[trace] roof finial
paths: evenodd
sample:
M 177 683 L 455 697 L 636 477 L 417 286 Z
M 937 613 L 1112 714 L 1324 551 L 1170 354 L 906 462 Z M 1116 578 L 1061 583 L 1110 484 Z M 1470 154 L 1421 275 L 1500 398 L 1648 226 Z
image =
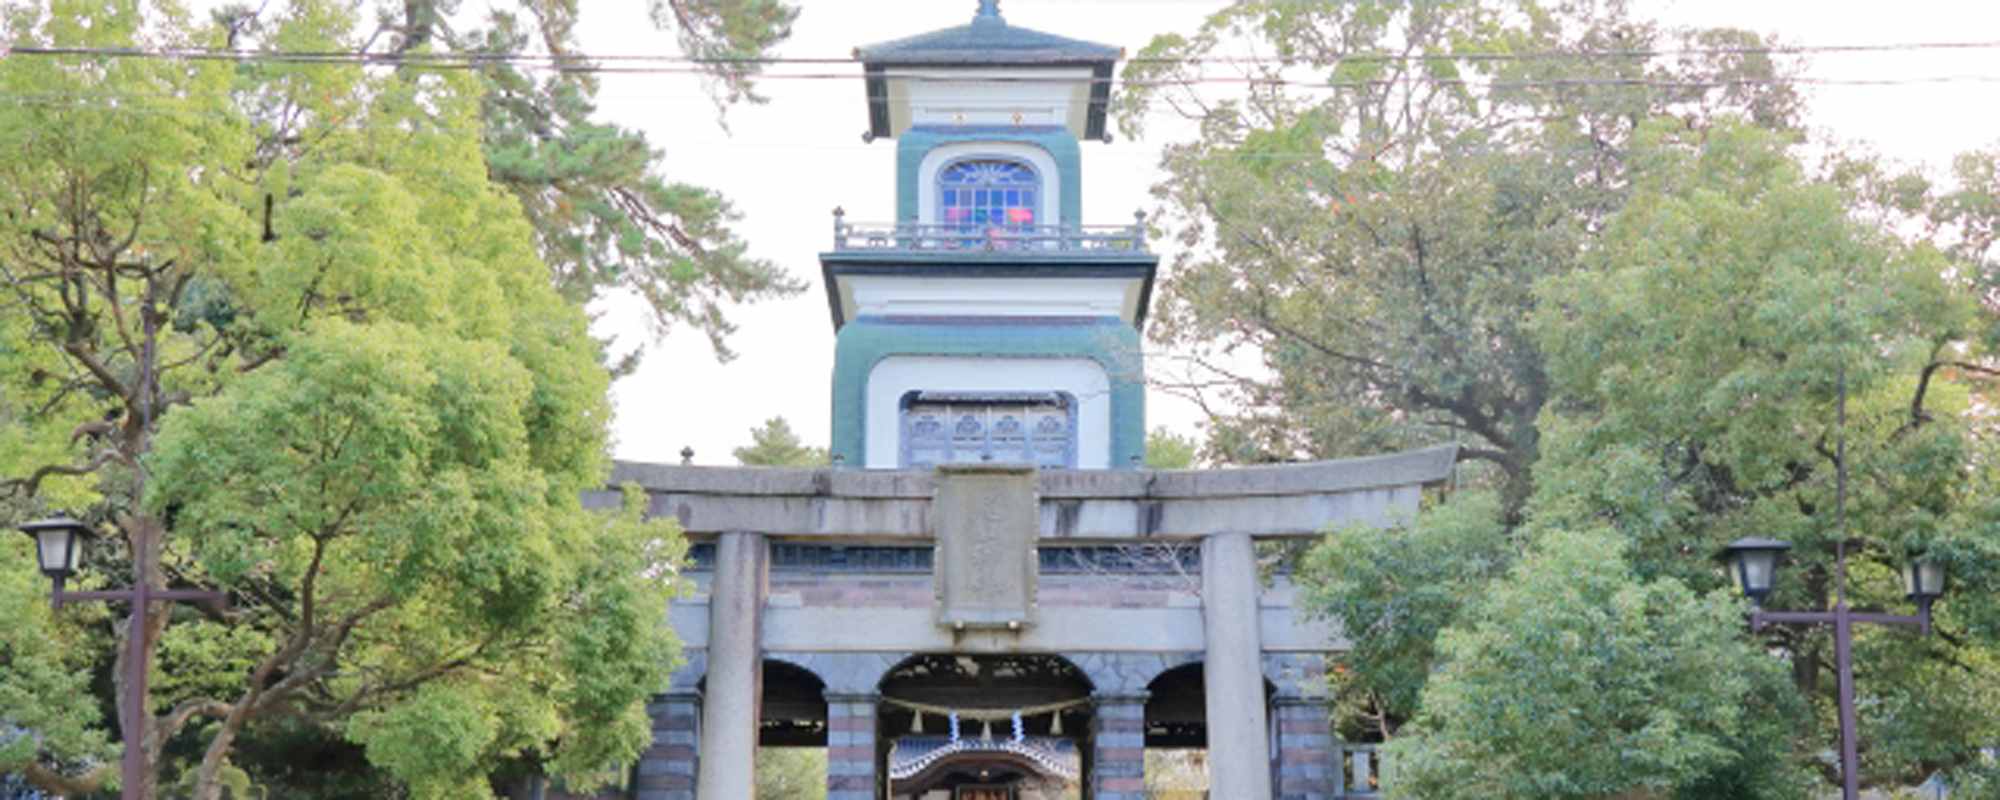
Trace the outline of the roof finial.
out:
M 987 19 L 1000 20 L 999 0 L 980 0 L 980 7 L 975 20 L 982 20 Z

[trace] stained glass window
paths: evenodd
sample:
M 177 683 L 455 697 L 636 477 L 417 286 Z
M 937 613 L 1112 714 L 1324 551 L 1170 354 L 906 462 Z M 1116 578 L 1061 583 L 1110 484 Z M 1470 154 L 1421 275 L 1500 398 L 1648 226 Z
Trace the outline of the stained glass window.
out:
M 971 232 L 995 229 L 1020 231 L 1036 225 L 1040 179 L 1031 167 L 1021 162 L 994 159 L 959 161 L 948 166 L 939 173 L 940 223 Z
M 1049 468 L 1074 467 L 1076 456 L 1075 403 L 1066 393 L 1024 393 L 974 394 L 917 392 L 905 397 L 902 407 L 902 467 L 926 467 L 940 464 L 993 462 L 1030 463 Z

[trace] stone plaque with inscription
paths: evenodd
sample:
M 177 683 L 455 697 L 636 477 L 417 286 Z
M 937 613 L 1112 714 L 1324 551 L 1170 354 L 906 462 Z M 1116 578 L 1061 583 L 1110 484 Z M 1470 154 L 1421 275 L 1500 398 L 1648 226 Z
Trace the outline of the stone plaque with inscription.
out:
M 937 548 L 934 571 L 938 624 L 956 629 L 1018 629 L 1034 623 L 1038 566 L 1039 505 L 1036 467 L 1026 464 L 958 464 L 938 466 L 932 512 Z

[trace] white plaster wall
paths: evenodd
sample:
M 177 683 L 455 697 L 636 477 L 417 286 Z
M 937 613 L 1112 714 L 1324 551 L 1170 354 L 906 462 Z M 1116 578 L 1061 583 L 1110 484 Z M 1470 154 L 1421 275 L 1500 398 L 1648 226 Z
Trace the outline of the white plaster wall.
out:
M 947 163 L 964 158 L 1012 158 L 1026 162 L 1034 168 L 1041 180 L 1036 224 L 1045 225 L 1059 224 L 1061 219 L 1061 180 L 1054 159 L 1042 148 L 1027 144 L 1007 142 L 962 142 L 938 146 L 927 153 L 918 169 L 918 199 L 919 223 L 937 225 L 938 173 Z
M 989 125 L 1028 125 L 1043 126 L 1072 124 L 1087 105 L 1093 75 L 1090 69 L 949 69 L 951 75 L 964 78 L 946 81 L 928 79 L 939 75 L 945 68 L 892 69 L 888 72 L 892 132 L 898 136 L 912 124 L 954 126 Z
M 1077 400 L 1078 469 L 1110 469 L 1110 390 L 1108 374 L 1098 362 L 1086 359 L 892 356 L 879 361 L 870 372 L 866 393 L 866 469 L 891 469 L 899 467 L 900 444 L 899 405 L 904 394 L 913 391 L 991 392 L 1068 392 Z
M 1135 305 L 1139 280 L 1115 278 L 1085 278 L 1007 279 L 876 276 L 856 276 L 842 278 L 851 286 L 855 305 L 848 318 L 860 315 L 889 316 L 1010 316 L 1127 317 L 1129 307 Z

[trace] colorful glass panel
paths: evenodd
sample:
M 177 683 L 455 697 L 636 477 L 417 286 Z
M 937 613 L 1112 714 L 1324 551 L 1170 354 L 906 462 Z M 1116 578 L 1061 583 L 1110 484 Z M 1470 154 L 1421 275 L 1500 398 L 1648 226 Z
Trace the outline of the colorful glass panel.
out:
M 1031 167 L 1021 162 L 1002 160 L 970 160 L 951 164 L 939 174 L 940 218 L 944 224 L 957 226 L 966 232 L 993 229 L 1022 231 L 1036 224 L 1040 178 Z

